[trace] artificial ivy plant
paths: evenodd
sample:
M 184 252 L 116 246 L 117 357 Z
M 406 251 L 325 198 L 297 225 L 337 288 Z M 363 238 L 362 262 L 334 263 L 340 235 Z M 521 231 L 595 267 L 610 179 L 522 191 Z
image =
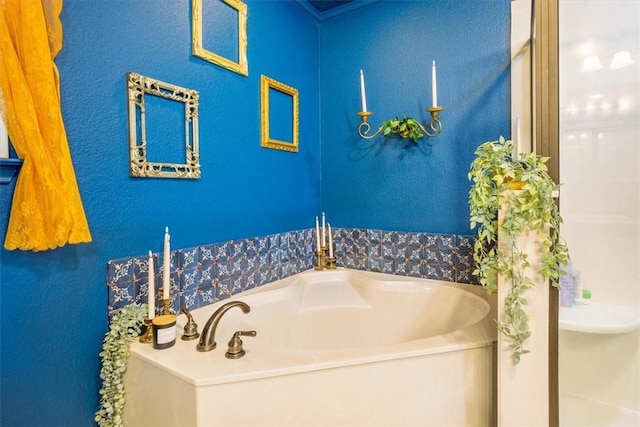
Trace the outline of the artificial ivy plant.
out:
M 392 119 L 383 121 L 382 125 L 383 129 L 383 135 L 386 137 L 392 134 L 396 134 L 405 139 L 409 139 L 417 143 L 424 135 L 422 128 L 418 121 L 414 118 L 403 116 L 402 120 L 396 116 Z
M 477 239 L 472 250 L 477 269 L 472 273 L 478 277 L 481 285 L 490 292 L 496 291 L 498 276 L 503 276 L 512 282 L 512 287 L 505 298 L 504 314 L 498 321 L 498 331 L 508 340 L 514 363 L 518 363 L 522 355 L 529 353 L 524 344 L 531 334 L 526 309 L 527 301 L 522 293 L 534 285 L 533 278 L 525 273 L 530 266 L 526 253 L 521 251 L 516 244 L 517 237 L 527 231 L 536 233 L 540 239 L 541 261 L 538 273 L 550 281 L 553 286 L 559 287 L 559 279 L 569 261 L 568 250 L 560 235 L 561 215 L 551 193 L 559 188 L 549 176 L 546 164 L 549 158 L 532 154 L 521 153 L 518 158 L 512 158 L 513 142 L 500 137 L 498 141 L 485 142 L 477 149 L 467 177 L 473 182 L 469 193 L 470 223 L 472 229 L 477 228 Z M 502 202 L 502 221 L 498 224 L 498 212 Z M 500 233 L 501 245 L 496 244 Z
M 99 392 L 100 396 L 100 407 L 95 414 L 95 420 L 100 427 L 124 426 L 122 417 L 125 403 L 125 394 L 123 378 L 127 367 L 127 363 L 130 353 L 130 341 L 139 335 L 148 309 L 146 304 L 132 304 L 123 308 L 111 317 L 109 329 L 105 336 L 101 353 L 102 367 L 99 375 L 102 380 L 102 387 Z

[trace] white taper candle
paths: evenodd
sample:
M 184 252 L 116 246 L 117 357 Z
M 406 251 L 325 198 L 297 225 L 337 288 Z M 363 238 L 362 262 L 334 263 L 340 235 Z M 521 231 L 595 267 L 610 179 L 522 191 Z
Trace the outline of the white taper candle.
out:
M 326 231 L 325 214 L 326 213 L 322 212 L 322 235 L 321 242 L 322 246 L 325 246 L 326 244 Z
M 436 71 L 436 63 L 433 59 L 432 66 L 432 106 L 435 107 L 438 105 L 437 102 L 437 92 Z
M 316 251 L 319 252 L 320 252 L 321 248 L 320 236 L 320 232 L 318 216 L 317 215 L 315 219 L 316 247 Z
M 154 279 L 155 275 L 153 259 L 152 252 L 149 250 L 148 267 L 148 319 L 153 319 L 155 316 L 155 292 Z
M 328 224 L 328 242 L 329 258 L 333 258 L 333 244 L 332 229 L 330 224 Z
M 362 68 L 360 71 L 360 86 L 361 96 L 362 108 L 362 112 L 367 112 L 366 94 L 365 85 L 364 74 Z
M 165 229 L 163 255 L 163 299 L 169 299 L 170 295 L 170 239 L 169 230 L 167 226 Z

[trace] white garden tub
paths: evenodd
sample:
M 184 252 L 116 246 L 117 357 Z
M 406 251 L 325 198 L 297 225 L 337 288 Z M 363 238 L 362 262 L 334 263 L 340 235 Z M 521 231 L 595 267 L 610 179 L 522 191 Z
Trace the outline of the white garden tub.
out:
M 231 300 L 241 300 L 252 307 L 247 315 L 236 307 L 230 309 L 220 321 L 216 334 L 217 349 L 204 353 L 196 351 L 196 341 L 183 341 L 178 337 L 175 347 L 157 351 L 147 344 L 133 343 L 126 379 L 127 398 L 125 420 L 128 426 L 274 426 L 333 425 L 487 426 L 493 424 L 494 410 L 492 358 L 496 327 L 482 287 L 353 270 L 339 269 L 332 271 L 309 271 L 236 295 L 232 298 L 191 312 L 200 331 L 211 314 L 221 305 Z M 228 341 L 236 330 L 257 330 L 257 337 L 243 337 L 246 356 L 235 360 L 224 358 Z M 180 335 L 187 318 L 181 314 L 178 319 L 178 331 Z

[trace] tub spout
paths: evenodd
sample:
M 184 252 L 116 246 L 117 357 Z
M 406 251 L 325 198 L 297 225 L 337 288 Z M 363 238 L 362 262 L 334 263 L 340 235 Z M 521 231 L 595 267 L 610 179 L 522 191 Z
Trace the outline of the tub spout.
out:
M 239 301 L 230 301 L 218 308 L 207 321 L 202 331 L 199 342 L 195 348 L 199 351 L 204 352 L 212 350 L 216 348 L 215 334 L 219 321 L 228 310 L 236 306 L 240 307 L 244 313 L 250 312 L 250 307 L 246 303 Z

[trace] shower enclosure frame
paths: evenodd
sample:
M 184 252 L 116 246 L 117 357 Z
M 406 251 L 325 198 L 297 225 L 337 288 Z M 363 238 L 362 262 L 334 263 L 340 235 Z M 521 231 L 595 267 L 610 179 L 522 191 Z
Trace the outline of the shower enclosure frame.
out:
M 559 0 L 548 0 L 540 1 L 532 0 L 531 68 L 532 84 L 531 90 L 532 130 L 532 149 L 535 153 L 549 158 L 548 166 L 551 178 L 558 184 L 559 178 L 559 27 Z M 558 290 L 550 285 L 549 305 L 549 427 L 559 427 L 559 331 Z

